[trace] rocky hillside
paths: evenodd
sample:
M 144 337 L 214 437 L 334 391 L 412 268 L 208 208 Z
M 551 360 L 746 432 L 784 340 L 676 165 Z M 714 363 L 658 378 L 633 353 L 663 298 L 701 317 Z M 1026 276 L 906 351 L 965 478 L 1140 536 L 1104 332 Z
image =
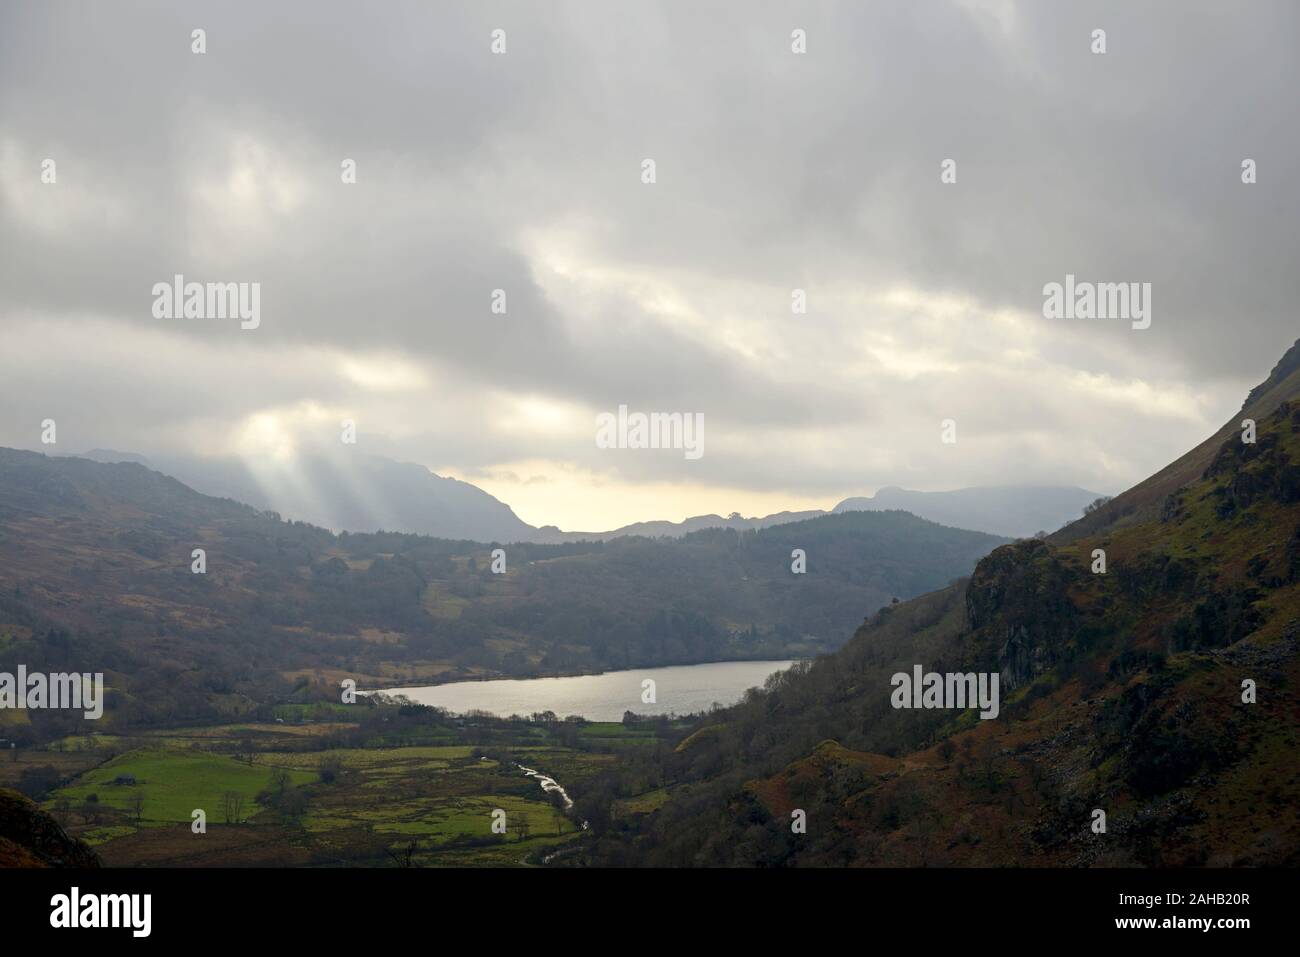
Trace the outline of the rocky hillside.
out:
M 99 867 L 99 861 L 94 852 L 82 842 L 69 837 L 60 825 L 32 801 L 18 792 L 0 788 L 0 868 L 19 867 Z
M 1189 452 L 1154 475 L 1109 501 L 1105 506 L 1064 528 L 1050 537 L 1051 542 L 1062 544 L 1123 524 L 1139 524 L 1158 517 L 1168 497 L 1199 477 L 1227 440 L 1241 433 L 1243 419 L 1261 420 L 1271 414 L 1280 403 L 1300 397 L 1300 340 L 1296 341 L 1277 363 L 1266 380 L 1250 391 L 1238 415 L 1234 416 L 1215 433 Z
M 766 689 L 693 729 L 659 771 L 670 798 L 656 810 L 610 828 L 596 841 L 591 860 L 668 864 L 867 865 L 1293 865 L 1300 862 L 1300 775 L 1296 762 L 1300 631 L 1300 369 L 1285 358 L 1232 421 L 1207 443 L 1094 515 L 1046 541 L 1028 540 L 1001 547 L 982 560 L 969 580 L 875 614 L 841 651 L 772 680 Z M 981 720 L 975 711 L 893 709 L 890 677 L 920 664 L 929 672 L 997 672 L 1002 705 L 997 719 Z M 1256 442 L 1242 442 L 1241 418 L 1257 420 Z M 806 814 L 806 834 L 791 831 L 796 811 Z M 1094 831 L 1099 811 L 1105 815 L 1105 833 Z

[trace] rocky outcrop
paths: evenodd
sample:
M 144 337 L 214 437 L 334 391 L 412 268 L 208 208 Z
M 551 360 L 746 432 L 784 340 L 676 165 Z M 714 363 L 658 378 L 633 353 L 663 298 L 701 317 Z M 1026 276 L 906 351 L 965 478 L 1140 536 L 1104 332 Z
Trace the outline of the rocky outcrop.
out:
M 1293 372 L 1300 368 L 1300 339 L 1298 339 L 1281 358 L 1272 370 L 1266 380 L 1251 390 L 1243 404 L 1243 410 L 1260 398 L 1272 387 L 1286 378 Z
M 979 563 L 968 584 L 966 595 L 967 624 L 972 634 L 974 648 L 985 662 L 995 657 L 1004 693 L 1021 686 L 1052 667 L 1059 659 L 1063 647 L 1075 634 L 1078 616 L 1066 593 L 1073 573 L 1055 557 L 1047 545 L 1039 540 L 1026 540 L 998 548 Z
M 24 795 L 8 789 L 0 789 L 0 867 L 63 867 L 84 868 L 101 866 L 98 857 L 86 844 L 69 836 L 55 820 Z
M 1258 501 L 1267 500 L 1286 505 L 1300 501 L 1300 465 L 1293 463 L 1281 444 L 1285 433 L 1300 432 L 1300 403 L 1284 402 L 1263 422 L 1255 443 L 1244 442 L 1238 434 L 1224 442 L 1204 474 L 1204 478 L 1217 478 L 1223 483 L 1216 492 L 1222 497 L 1219 516 L 1228 518 Z
M 1052 667 L 1057 662 L 1057 653 L 1050 644 L 1035 642 L 1028 628 L 1024 624 L 1008 626 L 1007 639 L 999 650 L 998 659 L 1000 686 L 1009 691 L 1028 683 Z

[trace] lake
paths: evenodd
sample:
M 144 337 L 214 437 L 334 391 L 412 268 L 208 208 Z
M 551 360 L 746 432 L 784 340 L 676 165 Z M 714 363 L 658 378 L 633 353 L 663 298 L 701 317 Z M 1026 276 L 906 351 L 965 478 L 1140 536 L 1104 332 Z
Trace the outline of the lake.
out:
M 641 714 L 683 714 L 707 710 L 716 702 L 725 706 L 737 702 L 748 688 L 762 685 L 768 676 L 793 664 L 790 660 L 737 661 L 607 672 L 595 675 L 457 682 L 433 686 L 386 689 L 385 694 L 400 694 L 413 701 L 459 713 L 477 709 L 501 716 L 551 711 L 560 717 L 579 715 L 593 721 L 619 721 L 628 710 Z M 655 682 L 655 703 L 642 702 L 642 682 L 648 679 Z

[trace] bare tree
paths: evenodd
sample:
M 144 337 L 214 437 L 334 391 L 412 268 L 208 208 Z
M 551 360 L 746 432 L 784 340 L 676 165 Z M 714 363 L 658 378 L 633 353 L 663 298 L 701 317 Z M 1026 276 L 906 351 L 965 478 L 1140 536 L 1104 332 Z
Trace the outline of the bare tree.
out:
M 271 779 L 271 787 L 277 798 L 283 797 L 284 793 L 290 782 L 290 776 L 288 771 L 281 767 L 277 767 L 272 770 Z
M 244 796 L 238 792 L 229 789 L 222 795 L 224 821 L 229 824 L 236 824 L 241 822 L 244 808 Z
M 1084 508 L 1083 513 L 1085 516 L 1093 513 L 1101 508 L 1111 500 L 1112 496 L 1100 496 Z

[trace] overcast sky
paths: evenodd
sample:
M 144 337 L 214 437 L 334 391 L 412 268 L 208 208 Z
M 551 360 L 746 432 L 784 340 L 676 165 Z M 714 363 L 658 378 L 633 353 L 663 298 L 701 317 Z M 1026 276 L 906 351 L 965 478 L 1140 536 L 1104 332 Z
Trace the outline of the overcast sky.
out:
M 1002 483 L 1062 483 L 1114 494 L 1156 470 L 1224 423 L 1297 335 L 1299 6 L 1291 2 L 1072 3 L 914 0 L 862 3 L 313 3 L 160 4 L 7 2 L 0 6 L 0 444 L 41 450 L 41 420 L 56 420 L 59 453 L 105 448 L 284 460 L 306 446 L 339 441 L 341 419 L 357 421 L 357 449 L 414 462 L 485 487 L 532 523 L 601 529 L 637 520 L 820 507 L 891 484 L 929 490 Z M 1127 320 L 1044 319 L 1043 286 L 1070 273 L 1090 282 L 1151 282 L 1151 328 L 1136 331 Z M 623 404 L 640 411 L 703 413 L 705 454 L 596 448 L 596 416 Z M 179 273 L 194 281 L 261 283 L 261 322 L 154 317 L 152 286 Z M 492 289 L 506 290 L 507 314 L 490 312 Z M 941 442 L 941 420 L 956 419 L 957 443 Z M 793 289 L 807 290 L 807 313 L 791 313 Z M 1256 160 L 1258 183 L 1241 183 L 1245 158 Z M 806 30 L 807 53 L 792 53 L 792 30 Z M 356 160 L 356 184 L 341 182 L 343 159 Z M 943 160 L 956 160 L 956 183 L 940 182 Z M 206 54 L 191 52 L 195 28 L 206 30 Z M 492 30 L 505 30 L 506 53 L 492 53 Z M 1090 52 L 1097 28 L 1106 30 L 1106 54 Z M 643 183 L 642 160 L 655 160 L 657 182 Z M 43 160 L 55 160 L 56 183 L 41 182 Z

